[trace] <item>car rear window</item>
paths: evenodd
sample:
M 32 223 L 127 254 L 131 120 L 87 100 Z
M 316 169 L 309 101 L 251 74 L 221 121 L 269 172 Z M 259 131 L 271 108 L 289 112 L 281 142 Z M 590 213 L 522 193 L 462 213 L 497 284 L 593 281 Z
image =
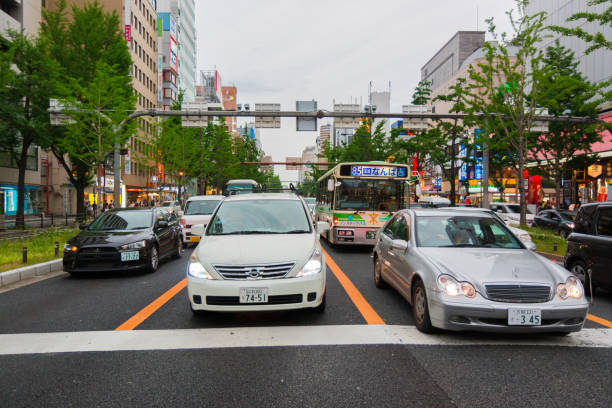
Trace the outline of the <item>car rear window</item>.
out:
M 597 234 L 599 235 L 608 236 L 612 237 L 612 207 L 603 207 L 599 209 L 599 213 L 597 223 Z

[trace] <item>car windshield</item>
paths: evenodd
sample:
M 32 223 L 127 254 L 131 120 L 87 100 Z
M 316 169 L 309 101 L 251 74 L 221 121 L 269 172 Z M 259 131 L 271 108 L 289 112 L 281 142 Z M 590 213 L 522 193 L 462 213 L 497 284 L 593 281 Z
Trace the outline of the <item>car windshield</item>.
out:
M 274 234 L 311 233 L 311 226 L 301 201 L 282 199 L 258 199 L 251 200 L 227 201 L 221 204 L 209 225 L 207 235 L 251 234 Z
M 195 200 L 193 201 L 188 201 L 185 208 L 184 215 L 209 215 L 213 212 L 220 200 Z
M 485 247 L 518 249 L 523 247 L 499 220 L 488 217 L 482 216 L 424 216 L 417 217 L 416 228 L 417 246 L 422 247 Z
M 340 210 L 369 211 L 397 211 L 401 207 L 402 187 L 402 182 L 394 180 L 364 180 L 340 179 L 336 192 L 336 202 L 335 209 Z
M 168 207 L 172 206 L 173 203 L 171 202 L 163 202 L 162 205 L 164 207 Z
M 106 212 L 93 221 L 87 230 L 94 231 L 117 230 L 133 230 L 150 228 L 152 225 L 152 211 L 116 211 L 111 212 Z

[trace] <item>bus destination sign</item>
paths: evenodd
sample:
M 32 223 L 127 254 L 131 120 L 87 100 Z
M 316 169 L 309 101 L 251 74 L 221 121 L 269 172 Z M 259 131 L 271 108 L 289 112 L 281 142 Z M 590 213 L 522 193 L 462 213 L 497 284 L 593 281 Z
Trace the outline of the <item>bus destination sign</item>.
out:
M 400 177 L 402 178 L 407 177 L 407 167 L 397 167 L 379 166 L 357 165 L 351 165 L 351 176 L 372 177 Z

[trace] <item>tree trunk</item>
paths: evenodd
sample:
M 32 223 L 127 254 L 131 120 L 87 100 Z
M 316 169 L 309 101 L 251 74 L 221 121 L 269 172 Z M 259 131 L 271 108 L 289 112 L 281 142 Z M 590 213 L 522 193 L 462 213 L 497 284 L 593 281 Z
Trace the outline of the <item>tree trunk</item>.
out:
M 561 209 L 561 180 L 563 173 L 562 169 L 559 162 L 559 157 L 555 158 L 555 186 L 556 206 L 557 210 Z
M 453 137 L 451 145 L 451 158 L 450 181 L 450 196 L 451 206 L 454 207 L 456 202 L 455 176 L 455 138 Z
M 86 214 L 84 202 L 84 197 L 85 187 L 79 183 L 75 185 L 76 190 L 77 210 L 76 209 L 77 215 L 77 221 L 84 221 L 86 218 Z
M 17 202 L 16 223 L 16 228 L 25 229 L 24 215 L 25 193 L 25 175 L 27 167 L 27 151 L 30 146 L 29 138 L 24 135 L 22 144 L 18 166 L 18 198 Z

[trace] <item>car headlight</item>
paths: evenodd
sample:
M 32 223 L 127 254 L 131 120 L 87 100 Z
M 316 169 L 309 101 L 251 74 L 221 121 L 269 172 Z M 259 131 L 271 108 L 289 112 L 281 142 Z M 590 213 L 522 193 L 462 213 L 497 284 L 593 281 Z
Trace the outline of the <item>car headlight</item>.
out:
M 64 252 L 76 252 L 78 251 L 78 247 L 74 245 L 67 243 L 64 246 Z
M 192 277 L 196 278 L 212 280 L 214 279 L 208 272 L 198 260 L 194 253 L 190 258 L 187 269 L 187 274 Z
M 448 295 L 454 297 L 460 296 L 464 296 L 470 298 L 474 298 L 476 295 L 476 291 L 474 287 L 471 283 L 467 282 L 460 282 L 456 280 L 456 279 L 449 275 L 440 275 L 437 280 L 439 288 L 443 291 Z
M 557 294 L 560 298 L 564 300 L 568 298 L 572 298 L 579 299 L 583 297 L 584 291 L 581 283 L 576 277 L 570 276 L 565 283 L 558 284 L 556 290 Z
M 574 229 L 575 228 L 575 224 L 573 222 L 569 222 L 568 224 L 567 222 L 567 226 L 571 229 Z
M 138 249 L 145 248 L 146 246 L 146 240 L 141 240 L 143 241 L 139 241 L 121 246 L 121 249 L 125 250 L 128 249 Z
M 315 249 L 314 253 L 308 261 L 301 270 L 297 273 L 296 277 L 303 277 L 317 274 L 321 272 L 322 268 L 322 254 L 319 249 Z

